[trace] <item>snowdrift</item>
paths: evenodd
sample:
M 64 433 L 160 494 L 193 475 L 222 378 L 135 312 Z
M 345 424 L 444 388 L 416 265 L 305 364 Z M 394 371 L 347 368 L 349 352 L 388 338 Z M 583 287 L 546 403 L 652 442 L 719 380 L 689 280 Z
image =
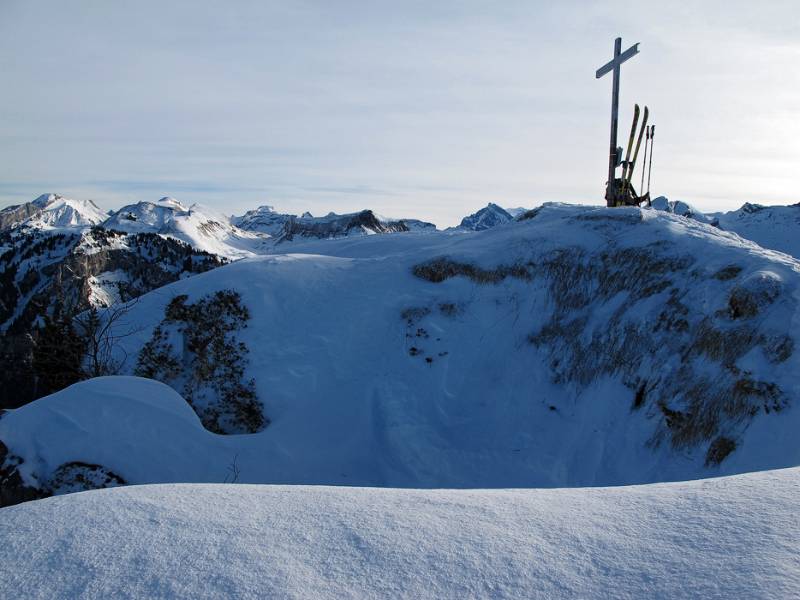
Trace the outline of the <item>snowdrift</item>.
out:
M 90 381 L 7 414 L 0 421 L 0 438 L 23 463 L 19 468 L 30 485 L 44 484 L 58 464 L 74 461 L 105 466 L 129 483 L 225 481 L 234 462 L 241 482 L 413 487 L 548 487 L 626 484 L 681 480 L 800 465 L 797 396 L 800 373 L 795 345 L 800 264 L 786 255 L 770 252 L 711 226 L 659 211 L 549 205 L 528 214 L 531 218 L 478 233 L 373 236 L 291 245 L 293 253 L 244 260 L 170 285 L 143 296 L 129 315 L 142 332 L 124 340 L 124 353 L 134 358 L 164 316 L 164 307 L 179 294 L 194 301 L 218 290 L 236 289 L 253 317 L 237 339 L 250 349 L 246 375 L 252 378 L 271 425 L 254 435 L 214 436 L 201 429 L 186 405 L 181 412 L 185 423 L 161 427 L 158 406 L 180 403 L 167 388 L 130 379 Z M 141 426 L 131 426 L 133 410 Z M 158 435 L 146 434 L 150 422 Z
M 222 598 L 380 598 L 602 598 L 787 598 L 800 596 L 799 522 L 795 505 L 800 489 L 800 469 L 791 469 L 684 483 L 589 489 L 466 491 L 235 485 L 154 485 L 85 492 L 0 509 L 0 596 L 11 598 Z

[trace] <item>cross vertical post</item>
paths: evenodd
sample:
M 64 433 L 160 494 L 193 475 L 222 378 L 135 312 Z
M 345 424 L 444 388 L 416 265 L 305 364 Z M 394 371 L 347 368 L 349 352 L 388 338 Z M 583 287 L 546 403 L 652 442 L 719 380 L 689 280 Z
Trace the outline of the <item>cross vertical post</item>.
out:
M 621 158 L 618 151 L 617 139 L 620 71 L 620 65 L 638 53 L 638 43 L 628 48 L 625 52 L 621 52 L 622 40 L 619 36 L 614 43 L 614 54 L 612 60 L 596 71 L 596 79 L 600 78 L 609 72 L 613 72 L 612 91 L 611 124 L 609 157 L 608 180 L 606 196 L 608 206 L 613 206 L 616 188 L 616 167 L 620 164 Z
M 621 49 L 622 41 L 621 37 L 616 37 L 614 45 L 614 57 L 615 65 L 613 69 L 612 88 L 611 123 L 609 160 L 608 179 L 609 190 L 615 181 L 615 171 L 621 157 L 618 157 L 618 142 L 617 138 L 618 130 L 618 112 L 619 96 L 620 64 L 616 63 L 621 53 Z

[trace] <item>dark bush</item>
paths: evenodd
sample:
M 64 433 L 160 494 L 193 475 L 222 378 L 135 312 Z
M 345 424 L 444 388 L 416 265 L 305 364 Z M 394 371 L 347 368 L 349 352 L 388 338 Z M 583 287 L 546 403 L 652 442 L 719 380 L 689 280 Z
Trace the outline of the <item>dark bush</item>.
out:
M 247 307 L 242 304 L 240 294 L 231 290 L 221 290 L 190 304 L 186 295 L 177 296 L 165 307 L 165 318 L 154 330 L 151 338 L 141 351 L 137 360 L 136 374 L 164 382 L 181 392 L 197 413 L 206 428 L 217 433 L 252 433 L 262 429 L 270 422 L 263 416 L 263 407 L 256 394 L 254 380 L 243 380 L 248 351 L 244 344 L 236 340 L 236 333 L 245 326 L 250 317 Z M 172 333 L 181 340 L 181 354 L 177 353 L 171 342 Z
M 718 436 L 710 445 L 706 455 L 705 466 L 714 466 L 718 465 L 730 454 L 736 449 L 736 442 L 730 438 L 723 436 Z

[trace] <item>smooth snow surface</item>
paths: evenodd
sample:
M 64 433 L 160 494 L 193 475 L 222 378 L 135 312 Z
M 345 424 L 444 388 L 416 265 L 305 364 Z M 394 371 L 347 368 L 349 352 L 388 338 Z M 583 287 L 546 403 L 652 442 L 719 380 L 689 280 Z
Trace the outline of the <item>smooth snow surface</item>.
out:
M 788 469 L 701 481 L 615 488 L 534 490 L 418 490 L 240 485 L 172 485 L 138 486 L 80 493 L 0 509 L 0 595 L 4 598 L 404 598 L 800 598 L 800 521 L 797 517 L 797 499 L 800 494 L 800 469 Z

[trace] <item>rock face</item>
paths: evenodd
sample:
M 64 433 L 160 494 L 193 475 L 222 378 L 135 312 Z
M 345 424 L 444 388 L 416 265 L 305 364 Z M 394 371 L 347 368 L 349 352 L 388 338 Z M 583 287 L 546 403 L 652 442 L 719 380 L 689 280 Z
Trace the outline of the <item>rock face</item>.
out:
M 473 214 L 463 218 L 458 228 L 475 231 L 481 231 L 492 228 L 498 225 L 513 221 L 514 217 L 504 209 L 493 203 L 489 203 L 487 206 Z
M 326 239 L 342 237 L 353 235 L 378 234 L 411 231 L 403 220 L 385 222 L 381 222 L 370 209 L 356 213 L 340 215 L 332 213 L 324 217 L 315 217 L 301 218 L 291 217 L 284 225 L 279 236 L 279 242 L 291 241 L 297 238 L 307 238 Z M 419 227 L 417 221 L 414 226 Z
M 24 462 L 22 458 L 11 453 L 4 443 L 0 440 L 0 507 L 8 506 L 31 500 L 45 497 L 50 494 L 39 488 L 25 484 L 19 471 L 18 467 Z
M 10 206 L 0 211 L 0 232 L 4 232 L 37 215 L 41 214 L 41 208 L 30 202 L 20 205 Z

